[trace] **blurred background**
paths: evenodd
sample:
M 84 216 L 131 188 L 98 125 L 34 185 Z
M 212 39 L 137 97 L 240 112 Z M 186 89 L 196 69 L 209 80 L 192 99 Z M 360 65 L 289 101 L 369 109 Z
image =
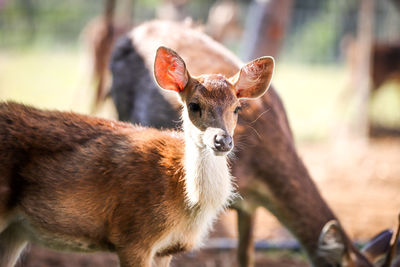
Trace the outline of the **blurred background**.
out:
M 105 0 L 66 0 L 62 1 L 40 0 L 0 0 L 0 101 L 13 100 L 39 107 L 69 110 L 111 118 L 116 118 L 115 111 L 109 99 L 101 108 L 93 109 L 99 84 L 93 77 L 93 43 L 96 37 L 96 23 L 115 7 L 113 20 L 121 29 L 121 35 L 136 25 L 155 18 L 184 21 L 188 19 L 212 37 L 226 46 L 244 61 L 263 55 L 274 55 L 277 63 L 273 84 L 283 100 L 301 154 L 321 192 L 340 219 L 352 238 L 362 243 L 383 228 L 394 228 L 400 205 L 400 138 L 400 35 L 400 0 L 256 0 L 252 1 L 236 0 Z M 256 235 L 260 250 L 258 254 L 259 266 L 263 266 L 262 258 L 272 266 L 307 266 L 292 237 L 267 211 L 260 209 L 256 224 Z M 200 256 L 207 264 L 198 266 L 231 266 L 234 241 L 237 236 L 235 214 L 228 211 L 218 224 L 209 245 L 212 256 L 191 252 L 177 260 L 174 266 L 195 266 L 185 262 Z M 68 257 L 38 249 L 31 249 L 36 256 L 26 253 L 20 266 L 79 266 Z M 85 256 L 79 262 L 87 262 L 80 266 L 101 266 Z M 116 259 L 112 259 L 105 266 L 112 266 Z

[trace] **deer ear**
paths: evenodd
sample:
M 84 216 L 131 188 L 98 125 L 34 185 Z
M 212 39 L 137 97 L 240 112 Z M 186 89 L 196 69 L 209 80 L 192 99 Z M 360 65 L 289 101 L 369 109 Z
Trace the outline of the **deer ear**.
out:
M 154 65 L 154 75 L 156 80 L 160 87 L 166 90 L 170 90 L 178 92 L 182 92 L 187 84 L 189 79 L 189 75 L 184 62 L 182 58 L 174 51 L 168 48 L 164 47 L 159 47 L 157 50 Z
M 374 237 L 365 245 L 361 251 L 371 262 L 374 262 L 380 257 L 386 253 L 390 250 L 390 242 L 394 233 L 390 230 L 385 230 L 378 234 Z
M 262 57 L 248 63 L 240 69 L 240 70 L 235 76 L 231 78 L 238 98 L 257 98 L 261 96 L 266 92 L 269 87 L 272 77 L 274 69 L 274 59 L 271 57 Z
M 332 264 L 332 266 L 342 266 L 342 261 L 347 249 L 346 240 L 339 224 L 336 220 L 332 220 L 326 223 L 321 232 L 319 237 L 318 246 L 318 255 L 323 258 L 328 262 Z

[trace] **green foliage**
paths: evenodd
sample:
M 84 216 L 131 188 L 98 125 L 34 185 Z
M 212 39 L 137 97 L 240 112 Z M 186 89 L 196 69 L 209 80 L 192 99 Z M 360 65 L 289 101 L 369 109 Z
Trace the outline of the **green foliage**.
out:
M 285 49 L 284 60 L 313 62 L 311 63 L 331 62 L 335 59 L 338 42 L 339 42 L 340 34 L 342 7 L 339 2 L 330 0 L 323 3 L 325 3 L 319 10 L 311 12 L 312 10 L 305 9 L 304 11 L 307 17 L 305 23 L 300 23 L 300 26 L 295 27 L 295 31 L 290 34 Z
M 52 0 L 21 0 L 17 1 L 7 1 L 0 15 L 0 47 L 28 47 L 34 45 L 36 41 L 42 43 L 55 42 L 59 45 L 68 45 L 75 44 L 81 31 L 90 19 L 101 13 L 103 1 L 89 0 L 82 1 L 78 0 L 50 1 Z
M 104 0 L 65 0 L 61 1 L 47 0 L 8 0 L 0 11 L 0 48 L 23 48 L 35 46 L 76 46 L 81 33 L 92 19 L 99 16 L 103 13 L 104 5 Z M 162 2 L 162 0 L 132 0 L 132 4 L 133 20 L 137 23 L 154 18 L 157 8 Z M 205 23 L 208 13 L 208 9 L 215 0 L 198 0 L 194 1 L 189 1 L 186 7 L 187 11 L 195 20 L 199 20 Z M 117 5 L 117 13 L 121 6 Z M 119 5 L 123 1 L 117 1 Z

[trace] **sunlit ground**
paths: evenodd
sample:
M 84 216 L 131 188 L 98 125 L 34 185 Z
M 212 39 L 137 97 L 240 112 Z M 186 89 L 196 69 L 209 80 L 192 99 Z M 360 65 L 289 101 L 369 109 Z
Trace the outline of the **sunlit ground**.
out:
M 94 94 L 90 84 L 90 70 L 88 60 L 83 50 L 74 49 L 44 50 L 39 49 L 15 52 L 0 51 L 0 100 L 14 100 L 44 108 L 54 108 L 62 110 L 71 110 L 89 114 Z M 293 64 L 282 64 L 278 63 L 273 81 L 276 89 L 282 97 L 289 115 L 290 123 L 298 140 L 319 140 L 328 137 L 334 128 L 349 117 L 352 92 L 345 90 L 348 79 L 345 68 L 338 66 L 321 65 L 316 66 Z M 400 126 L 400 87 L 395 83 L 388 83 L 383 90 L 379 90 L 371 106 L 371 115 L 373 119 L 391 126 Z

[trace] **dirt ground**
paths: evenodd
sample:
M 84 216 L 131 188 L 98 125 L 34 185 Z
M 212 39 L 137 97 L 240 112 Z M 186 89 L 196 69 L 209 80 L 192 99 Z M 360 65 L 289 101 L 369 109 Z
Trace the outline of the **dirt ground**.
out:
M 397 215 L 400 210 L 400 139 L 381 139 L 372 141 L 368 146 L 359 143 L 345 142 L 330 144 L 312 144 L 299 146 L 300 153 L 311 174 L 322 194 L 339 218 L 351 237 L 355 240 L 363 242 L 382 230 L 388 228 L 395 228 L 397 221 Z M 87 255 L 63 254 L 52 252 L 32 246 L 23 256 L 19 266 L 36 267 L 68 267 L 117 266 L 116 257 L 108 254 L 91 254 Z M 235 250 L 205 250 L 189 253 L 175 257 L 172 266 L 180 267 L 185 266 L 214 267 L 237 266 Z M 290 235 L 265 209 L 258 209 L 255 234 L 257 240 L 266 239 L 278 242 L 293 240 Z M 308 266 L 301 254 L 292 252 L 258 251 L 256 255 L 256 266 L 275 266 L 279 267 L 292 266 Z M 211 237 L 226 237 L 233 238 L 237 237 L 236 224 L 236 216 L 234 212 L 230 211 L 221 217 Z

